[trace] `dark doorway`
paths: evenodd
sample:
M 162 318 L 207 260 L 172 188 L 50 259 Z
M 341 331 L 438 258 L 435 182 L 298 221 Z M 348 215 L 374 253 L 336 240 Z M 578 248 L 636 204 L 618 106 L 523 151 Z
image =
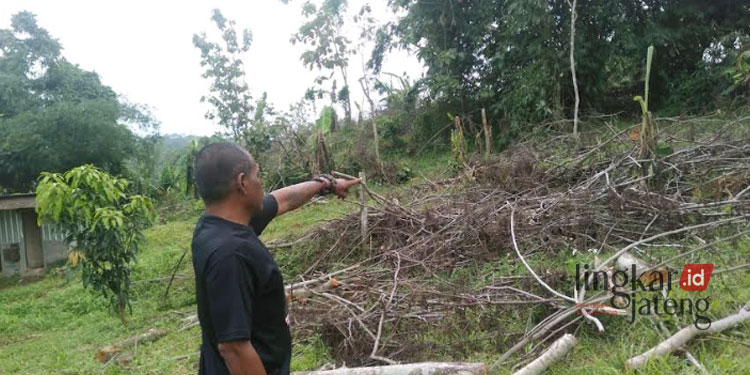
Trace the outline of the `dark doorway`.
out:
M 37 223 L 37 213 L 32 209 L 26 209 L 21 211 L 27 265 L 27 269 L 31 269 L 44 267 L 44 258 L 42 246 L 41 230 Z

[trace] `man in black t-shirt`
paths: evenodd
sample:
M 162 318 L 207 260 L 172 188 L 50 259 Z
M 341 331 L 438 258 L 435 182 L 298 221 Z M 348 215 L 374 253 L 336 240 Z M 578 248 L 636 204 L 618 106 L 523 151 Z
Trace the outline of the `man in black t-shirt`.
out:
M 202 341 L 199 373 L 203 375 L 230 374 L 285 375 L 289 373 L 291 354 L 291 337 L 286 321 L 286 302 L 282 275 L 271 254 L 258 237 L 273 218 L 300 206 L 317 194 L 334 193 L 341 198 L 346 197 L 349 187 L 358 184 L 359 180 L 346 180 L 323 176 L 316 179 L 276 190 L 264 196 L 258 166 L 247 151 L 234 143 L 215 143 L 205 147 L 196 155 L 194 171 L 197 190 L 205 204 L 205 212 L 198 221 L 193 235 L 192 250 L 199 320 L 202 331 Z

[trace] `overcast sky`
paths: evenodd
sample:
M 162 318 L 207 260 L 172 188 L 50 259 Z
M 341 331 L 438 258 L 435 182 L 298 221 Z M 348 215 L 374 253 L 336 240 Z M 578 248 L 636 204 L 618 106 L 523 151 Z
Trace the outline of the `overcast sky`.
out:
M 278 0 L 212 1 L 71 1 L 49 0 L 38 1 L 0 0 L 0 28 L 9 28 L 11 15 L 25 9 L 37 15 L 37 23 L 62 43 L 64 56 L 71 62 L 98 73 L 104 83 L 133 102 L 149 105 L 162 125 L 161 134 L 174 133 L 208 135 L 220 130 L 217 125 L 203 118 L 208 106 L 199 102 L 201 96 L 208 93 L 209 82 L 201 77 L 202 70 L 199 64 L 200 53 L 192 44 L 192 34 L 216 29 L 210 18 L 212 9 L 220 8 L 225 17 L 236 20 L 238 29 L 249 27 L 253 33 L 253 43 L 244 60 L 247 80 L 254 97 L 258 99 L 265 90 L 275 108 L 280 110 L 299 100 L 320 72 L 310 71 L 302 66 L 299 56 L 306 47 L 289 43 L 290 38 L 304 21 L 300 11 L 302 0 L 292 0 L 287 6 Z M 423 68 L 416 58 L 405 52 L 394 52 L 386 61 L 382 70 L 415 78 L 420 76 Z M 350 58 L 349 78 L 353 100 L 364 102 L 362 93 L 355 81 L 361 76 L 362 55 L 366 60 L 371 52 L 368 46 Z M 385 0 L 372 0 L 371 4 L 375 18 L 379 21 L 394 17 L 385 9 Z M 355 14 L 366 0 L 350 0 L 348 14 Z M 355 44 L 359 39 L 359 32 L 353 24 L 346 34 Z

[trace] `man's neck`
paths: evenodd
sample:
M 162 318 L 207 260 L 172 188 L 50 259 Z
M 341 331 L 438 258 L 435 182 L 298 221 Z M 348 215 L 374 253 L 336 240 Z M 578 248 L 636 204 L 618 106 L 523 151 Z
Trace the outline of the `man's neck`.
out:
M 226 201 L 222 202 L 218 202 L 205 206 L 205 212 L 210 215 L 219 217 L 223 219 L 243 225 L 249 225 L 252 213 L 246 210 L 240 205 L 234 202 Z

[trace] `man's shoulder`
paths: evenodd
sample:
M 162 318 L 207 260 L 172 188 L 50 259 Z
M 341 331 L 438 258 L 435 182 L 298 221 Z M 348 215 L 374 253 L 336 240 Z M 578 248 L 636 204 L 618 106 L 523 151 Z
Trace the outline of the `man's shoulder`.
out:
M 193 255 L 204 259 L 205 264 L 214 264 L 228 258 L 232 258 L 240 262 L 244 262 L 251 266 L 264 264 L 270 260 L 270 254 L 263 244 L 256 238 L 227 235 L 212 239 L 202 246 L 194 244 L 193 251 Z
M 210 265 L 226 258 L 234 255 L 247 246 L 246 241 L 236 236 L 230 231 L 225 231 L 220 228 L 210 227 L 203 226 L 200 220 L 195 229 L 191 245 L 194 264 L 197 272 L 201 272 Z

